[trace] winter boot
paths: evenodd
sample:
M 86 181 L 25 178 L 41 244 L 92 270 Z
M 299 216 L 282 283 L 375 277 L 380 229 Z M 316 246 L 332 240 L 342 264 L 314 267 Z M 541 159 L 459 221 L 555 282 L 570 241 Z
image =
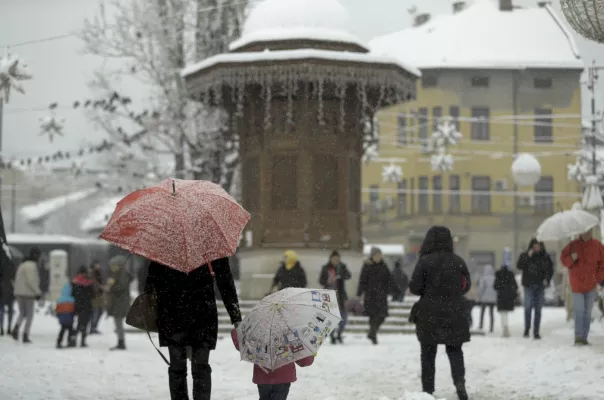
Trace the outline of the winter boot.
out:
M 211 400 L 211 376 L 212 370 L 210 364 L 199 364 L 193 363 L 192 366 L 193 388 L 193 400 Z
M 0 325 L 0 336 L 4 336 L 4 334 L 5 334 L 3 325 Z
M 341 334 L 338 334 L 337 339 L 338 343 L 343 344 L 343 339 Z
M 83 333 L 82 332 L 81 343 L 80 347 L 85 348 L 89 347 L 88 346 L 86 342 L 86 335 Z
M 529 333 L 530 333 L 528 329 L 524 331 L 524 333 L 523 337 L 525 338 L 529 338 Z
M 535 332 L 534 335 L 534 339 L 537 340 L 541 340 L 541 337 L 539 333 L 537 332 Z
M 29 335 L 25 333 L 24 332 L 22 340 L 24 342 L 22 343 L 28 344 L 32 343 L 30 339 L 29 340 Z
M 465 381 L 461 381 L 455 384 L 457 395 L 459 399 L 460 400 L 469 400 L 469 399 L 465 386 Z
M 333 334 L 331 337 L 330 335 L 331 344 L 333 345 L 337 344 L 337 339 Z
M 118 340 L 118 344 L 114 347 L 110 349 L 111 351 L 120 350 L 126 350 L 125 341 L 123 340 Z
M 11 334 L 12 338 L 16 341 L 18 341 L 19 335 L 19 326 L 15 326 Z

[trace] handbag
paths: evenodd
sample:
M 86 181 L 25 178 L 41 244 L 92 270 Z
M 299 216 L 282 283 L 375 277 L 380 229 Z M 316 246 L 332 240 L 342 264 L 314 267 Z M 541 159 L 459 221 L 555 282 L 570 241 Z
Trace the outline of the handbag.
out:
M 419 304 L 422 299 L 422 297 L 420 297 L 420 299 L 416 302 L 413 305 L 410 312 L 408 319 L 409 323 L 414 324 L 416 324 L 417 320 L 417 316 L 419 309 Z
M 135 299 L 130 308 L 126 318 L 126 324 L 139 329 L 146 331 L 149 339 L 153 346 L 164 361 L 169 367 L 170 363 L 157 347 L 150 336 L 150 332 L 158 332 L 157 317 L 157 300 L 155 294 L 144 293 L 141 294 Z

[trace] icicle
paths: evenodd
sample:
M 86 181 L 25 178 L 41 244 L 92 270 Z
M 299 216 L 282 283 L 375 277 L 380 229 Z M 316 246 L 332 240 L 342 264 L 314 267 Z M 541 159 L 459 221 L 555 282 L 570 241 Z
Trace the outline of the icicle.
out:
M 324 82 L 322 76 L 318 81 L 318 115 L 319 125 L 323 126 L 325 125 L 324 112 L 324 103 L 323 99 L 324 85 L 323 87 Z
M 345 111 L 346 83 L 344 82 L 339 82 L 338 87 L 338 91 L 340 99 L 340 104 L 339 127 L 342 133 L 345 129 Z
M 241 81 L 238 86 L 232 90 L 236 90 L 236 114 L 239 118 L 244 116 L 244 101 L 245 87 L 244 85 Z
M 378 101 L 376 106 L 376 110 L 377 109 L 381 108 L 383 102 L 385 98 L 385 89 L 386 91 L 384 84 L 381 84 L 379 90 L 379 94 Z
M 287 111 L 287 124 L 289 125 L 293 125 L 294 121 L 293 116 L 293 93 L 295 85 L 295 79 L 293 75 L 292 74 L 288 74 L 287 79 L 287 96 L 288 100 Z
M 367 91 L 365 82 L 364 81 L 361 85 L 361 92 L 362 100 L 361 98 L 362 104 L 362 113 L 364 114 L 367 110 L 369 107 L 369 106 L 367 98 Z
M 266 87 L 265 92 L 265 110 L 264 121 L 265 129 L 266 129 L 270 128 L 271 124 L 271 107 L 272 95 L 271 86 L 267 83 L 269 82 L 265 82 Z

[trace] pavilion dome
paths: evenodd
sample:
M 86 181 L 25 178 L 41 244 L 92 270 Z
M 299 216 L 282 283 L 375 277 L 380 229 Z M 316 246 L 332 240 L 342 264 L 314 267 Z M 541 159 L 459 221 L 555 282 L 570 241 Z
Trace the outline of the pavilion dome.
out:
M 346 8 L 342 6 L 338 0 L 263 0 L 252 9 L 244 24 L 241 38 L 233 42 L 230 46 L 230 50 L 235 50 L 252 43 L 297 40 L 304 40 L 347 43 L 353 44 L 366 48 L 365 44 L 360 41 L 350 30 L 351 18 Z

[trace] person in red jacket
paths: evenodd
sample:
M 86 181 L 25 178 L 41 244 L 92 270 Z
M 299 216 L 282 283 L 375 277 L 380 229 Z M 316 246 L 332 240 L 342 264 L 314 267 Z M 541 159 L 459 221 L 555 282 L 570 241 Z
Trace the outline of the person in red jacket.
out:
M 588 345 L 587 337 L 589 333 L 591 321 L 591 314 L 597 295 L 597 286 L 604 278 L 604 248 L 601 242 L 592 238 L 592 232 L 588 231 L 575 240 L 568 244 L 563 250 L 560 258 L 563 265 L 569 269 L 569 278 L 571 287 L 573 294 L 573 299 L 575 334 L 575 345 Z
M 253 383 L 257 385 L 259 394 L 259 400 L 286 400 L 288 396 L 291 384 L 297 380 L 296 373 L 296 368 L 293 363 L 284 366 L 272 371 L 266 371 L 254 363 L 253 379 Z M 294 363 L 301 367 L 306 367 L 313 364 L 315 356 L 309 356 Z M 239 344 L 237 330 L 233 329 L 231 335 L 235 348 L 239 351 Z

